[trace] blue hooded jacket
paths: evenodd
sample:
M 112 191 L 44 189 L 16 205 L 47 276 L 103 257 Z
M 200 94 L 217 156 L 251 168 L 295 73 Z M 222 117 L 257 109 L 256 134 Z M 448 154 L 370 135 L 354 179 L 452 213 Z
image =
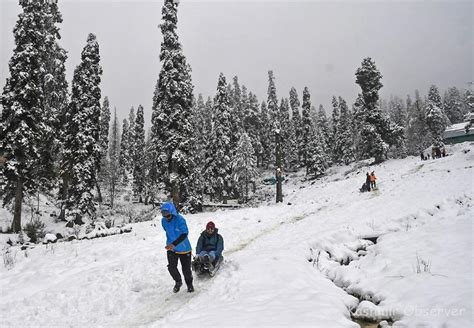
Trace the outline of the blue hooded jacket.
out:
M 188 238 L 188 228 L 185 219 L 179 214 L 177 212 L 173 203 L 167 202 L 162 204 L 160 210 L 169 212 L 172 216 L 171 220 L 168 222 L 165 217 L 162 217 L 162 226 L 166 233 L 167 240 L 166 243 L 167 245 L 171 244 L 175 244 L 174 252 L 178 254 L 185 254 L 191 252 L 192 248 Z M 186 235 L 184 239 L 180 241 L 178 239 L 182 234 Z M 177 239 L 179 241 L 176 243 Z

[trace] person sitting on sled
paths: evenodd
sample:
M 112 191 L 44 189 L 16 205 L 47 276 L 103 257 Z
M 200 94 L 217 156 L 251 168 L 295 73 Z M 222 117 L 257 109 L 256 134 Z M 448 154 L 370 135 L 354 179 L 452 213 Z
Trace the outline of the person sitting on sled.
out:
M 224 241 L 222 236 L 218 233 L 218 229 L 216 228 L 214 223 L 211 221 L 207 223 L 206 228 L 201 234 L 198 240 L 196 248 L 196 261 L 203 263 L 209 262 L 214 266 L 217 262 L 221 256 L 224 248 Z

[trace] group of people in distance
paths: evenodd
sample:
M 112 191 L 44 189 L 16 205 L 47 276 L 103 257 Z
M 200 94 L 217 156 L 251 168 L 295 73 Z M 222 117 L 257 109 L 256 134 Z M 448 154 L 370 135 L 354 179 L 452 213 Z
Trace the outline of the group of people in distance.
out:
M 366 180 L 365 182 L 360 189 L 361 192 L 370 191 L 375 189 L 376 187 L 376 177 L 374 171 L 372 171 L 369 175 L 369 172 L 366 173 Z
M 181 266 L 188 292 L 194 292 L 193 281 L 193 276 L 191 271 L 192 249 L 188 236 L 189 231 L 184 217 L 178 213 L 172 202 L 164 202 L 160 208 L 162 216 L 162 226 L 166 233 L 166 245 L 168 264 L 168 270 L 175 282 L 173 292 L 177 293 L 183 284 L 181 275 L 178 269 L 178 261 L 181 261 Z M 206 229 L 201 233 L 196 246 L 196 261 L 210 262 L 211 269 L 217 262 L 222 255 L 224 247 L 224 242 L 214 223 L 211 221 L 206 224 Z

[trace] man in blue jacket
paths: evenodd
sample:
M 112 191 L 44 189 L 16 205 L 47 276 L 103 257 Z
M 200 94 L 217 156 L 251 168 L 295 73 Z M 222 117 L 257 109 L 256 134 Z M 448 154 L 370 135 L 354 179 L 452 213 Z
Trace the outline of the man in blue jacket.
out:
M 168 264 L 168 270 L 175 281 L 173 292 L 177 293 L 182 285 L 182 279 L 177 267 L 178 265 L 178 260 L 180 260 L 185 282 L 187 286 L 188 292 L 194 292 L 193 283 L 193 278 L 191 270 L 191 245 L 188 239 L 188 228 L 184 217 L 177 213 L 175 206 L 172 202 L 167 202 L 162 204 L 161 208 L 162 220 L 162 226 L 166 233 L 167 240 L 166 245 Z

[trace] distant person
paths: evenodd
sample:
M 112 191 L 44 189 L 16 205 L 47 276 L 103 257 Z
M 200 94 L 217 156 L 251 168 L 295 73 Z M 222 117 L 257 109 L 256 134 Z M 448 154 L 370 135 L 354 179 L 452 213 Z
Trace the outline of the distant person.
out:
M 442 156 L 445 157 L 446 157 L 446 150 L 443 146 L 442 152 Z
M 188 292 L 194 292 L 193 282 L 193 278 L 191 270 L 191 245 L 188 239 L 188 229 L 185 218 L 177 213 L 175 206 L 172 202 L 166 202 L 161 205 L 162 222 L 162 226 L 166 233 L 166 245 L 168 264 L 168 270 L 170 274 L 175 281 L 175 285 L 172 292 L 178 293 L 182 285 L 182 279 L 177 267 L 178 265 L 178 259 L 181 263 L 181 266 Z
M 376 179 L 377 179 L 374 173 L 374 172 L 373 170 L 370 176 L 370 178 L 371 188 L 374 189 L 376 188 Z
M 420 157 L 423 162 L 425 159 L 423 151 L 421 152 L 420 153 Z
M 197 260 L 204 263 L 209 262 L 213 265 L 215 265 L 221 256 L 224 248 L 224 242 L 223 237 L 219 234 L 217 229 L 212 221 L 209 221 L 206 226 L 206 228 L 201 234 L 198 240 L 196 248 Z
M 371 190 L 371 180 L 369 172 L 367 172 L 366 177 L 366 190 L 370 192 Z

